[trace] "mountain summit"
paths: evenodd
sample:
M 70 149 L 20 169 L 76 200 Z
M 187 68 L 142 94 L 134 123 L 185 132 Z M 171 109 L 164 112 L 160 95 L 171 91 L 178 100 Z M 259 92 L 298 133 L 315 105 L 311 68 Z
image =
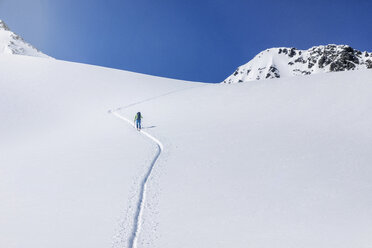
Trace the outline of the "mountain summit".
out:
M 372 69 L 372 53 L 359 51 L 346 45 L 328 45 L 326 46 L 316 46 L 306 50 L 299 50 L 295 48 L 284 48 L 286 47 L 268 49 L 260 53 L 246 64 L 239 67 L 233 74 L 223 81 L 223 83 L 237 83 L 249 81 L 287 77 L 302 75 L 307 75 L 325 72 L 330 72 L 354 70 Z
M 12 32 L 6 24 L 1 19 L 0 21 L 0 55 L 3 54 L 10 54 L 23 55 L 37 57 L 50 58 L 49 56 L 43 53 L 25 41 L 24 40 L 23 38 L 16 34 Z

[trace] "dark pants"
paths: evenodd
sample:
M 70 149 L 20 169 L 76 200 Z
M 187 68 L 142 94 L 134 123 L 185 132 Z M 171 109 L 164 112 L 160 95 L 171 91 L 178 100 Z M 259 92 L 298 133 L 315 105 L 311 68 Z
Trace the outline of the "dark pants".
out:
M 141 121 L 142 120 L 138 119 L 136 121 L 136 127 L 137 129 L 141 129 Z

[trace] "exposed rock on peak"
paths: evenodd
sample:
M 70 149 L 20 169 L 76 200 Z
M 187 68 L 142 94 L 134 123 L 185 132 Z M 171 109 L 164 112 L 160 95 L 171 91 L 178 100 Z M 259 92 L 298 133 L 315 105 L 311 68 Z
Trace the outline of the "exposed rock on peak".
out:
M 295 48 L 284 48 L 286 47 L 268 49 L 260 53 L 248 63 L 239 67 L 233 74 L 224 81 L 224 83 L 236 83 L 256 80 L 278 78 L 302 75 L 308 75 L 317 73 L 355 70 L 368 69 L 372 68 L 372 53 L 359 51 L 347 45 L 329 45 L 325 46 L 316 46 L 306 50 L 299 50 Z
M 7 25 L 5 24 L 6 23 L 1 20 L 0 21 L 0 30 L 4 30 L 9 31 L 9 29 Z

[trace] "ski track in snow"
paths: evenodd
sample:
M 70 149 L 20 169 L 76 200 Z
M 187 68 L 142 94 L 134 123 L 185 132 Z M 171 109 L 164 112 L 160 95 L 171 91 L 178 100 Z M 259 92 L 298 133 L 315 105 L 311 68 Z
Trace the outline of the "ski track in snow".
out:
M 157 152 L 152 161 L 149 168 L 144 177 L 141 183 L 139 200 L 137 206 L 134 218 L 134 224 L 132 229 L 132 233 L 130 237 L 128 242 L 129 244 L 128 248 L 137 248 L 138 238 L 141 231 L 143 213 L 145 205 L 146 200 L 147 186 L 148 181 L 151 175 L 157 161 L 160 155 L 163 150 L 163 144 L 157 139 L 145 131 L 141 130 L 139 132 L 150 139 L 157 144 Z M 116 112 L 112 112 L 115 116 L 127 122 L 131 126 L 135 127 L 134 123 L 125 117 L 121 115 Z
M 163 144 L 156 138 L 147 132 L 140 129 L 140 133 L 147 137 L 157 144 L 157 152 L 152 161 L 149 168 L 144 177 L 141 183 L 140 188 L 140 194 L 135 213 L 134 218 L 134 222 L 131 235 L 128 241 L 128 248 L 137 248 L 138 240 L 139 235 L 141 231 L 143 220 L 142 220 L 144 208 L 146 200 L 147 187 L 147 183 L 151 175 L 157 161 L 160 155 L 163 150 Z M 120 119 L 123 120 L 133 127 L 136 128 L 133 122 L 127 118 L 119 114 L 117 111 L 121 111 L 130 107 L 146 102 L 162 97 L 176 93 L 181 91 L 190 90 L 196 88 L 208 86 L 208 84 L 203 84 L 202 86 L 186 87 L 178 89 L 173 90 L 165 93 L 135 102 L 119 108 L 108 110 L 108 112 L 113 114 Z

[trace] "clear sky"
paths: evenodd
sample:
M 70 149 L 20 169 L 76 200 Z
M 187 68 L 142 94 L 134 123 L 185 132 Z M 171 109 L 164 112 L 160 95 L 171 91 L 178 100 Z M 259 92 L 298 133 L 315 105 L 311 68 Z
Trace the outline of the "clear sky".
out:
M 13 31 L 38 48 L 49 55 L 59 59 L 98 65 L 167 77 L 206 82 L 221 82 L 239 66 L 247 62 L 265 48 L 284 46 L 306 49 L 316 45 L 331 44 L 348 44 L 357 49 L 372 51 L 372 0 L 257 0 L 253 1 L 247 0 L 0 0 L 0 19 L 4 20 Z

